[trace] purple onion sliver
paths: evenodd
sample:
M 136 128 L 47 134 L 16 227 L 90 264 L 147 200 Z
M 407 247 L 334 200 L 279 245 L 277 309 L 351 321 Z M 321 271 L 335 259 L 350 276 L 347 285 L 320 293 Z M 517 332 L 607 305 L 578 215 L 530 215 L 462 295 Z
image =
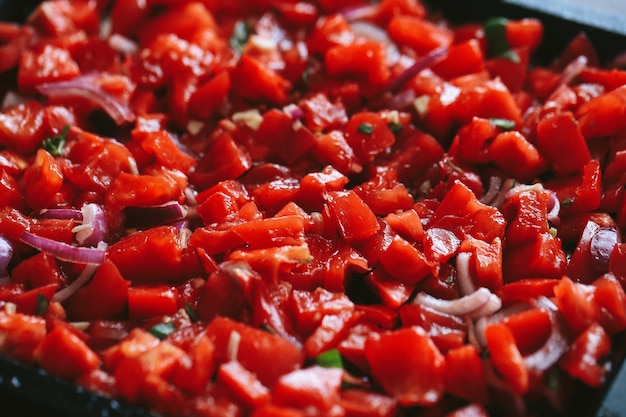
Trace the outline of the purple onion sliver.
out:
M 99 205 L 92 203 L 84 204 L 81 210 L 83 220 L 83 224 L 77 228 L 76 239 L 81 245 L 88 246 L 96 246 L 97 244 L 105 239 L 108 233 L 108 227 L 104 211 Z
M 561 85 L 566 85 L 570 83 L 584 70 L 587 65 L 588 61 L 587 56 L 581 55 L 575 59 L 568 64 L 563 71 L 556 84 L 557 88 Z
M 25 232 L 19 237 L 22 242 L 38 250 L 49 253 L 58 259 L 70 262 L 84 264 L 100 264 L 105 260 L 106 254 L 106 250 L 97 248 L 78 247 L 39 236 L 29 232 Z
M 166 224 L 178 221 L 184 219 L 186 216 L 186 209 L 177 202 L 173 201 L 162 205 L 154 206 L 139 207 L 133 206 L 124 208 L 124 212 L 126 216 L 126 222 L 129 227 L 143 228 L 158 225 Z
M 357 20 L 370 18 L 374 16 L 377 9 L 377 5 L 363 5 L 361 6 L 356 6 L 343 9 L 340 13 L 348 21 L 353 21 Z
M 71 80 L 46 83 L 39 85 L 37 88 L 40 93 L 50 98 L 79 98 L 84 99 L 101 109 L 110 116 L 117 125 L 121 125 L 135 120 L 135 115 L 131 108 L 116 97 L 109 94 L 94 82 L 95 77 L 92 74 L 87 76 L 80 76 Z
M 76 209 L 44 209 L 39 212 L 38 218 L 42 218 L 51 219 L 72 220 L 83 221 L 83 215 L 81 211 Z
M 0 275 L 6 272 L 8 266 L 12 258 L 13 254 L 13 247 L 11 243 L 8 239 L 1 235 L 0 236 Z
M 610 258 L 615 246 L 621 242 L 619 231 L 616 227 L 602 227 L 596 231 L 596 232 L 591 239 L 590 246 L 590 250 L 592 257 L 594 268 L 598 271 L 607 272 L 609 267 Z
M 389 83 L 386 90 L 392 93 L 396 93 L 406 85 L 409 81 L 423 70 L 430 67 L 445 57 L 448 53 L 449 49 L 447 47 L 443 47 L 434 50 L 419 59 L 395 78 Z

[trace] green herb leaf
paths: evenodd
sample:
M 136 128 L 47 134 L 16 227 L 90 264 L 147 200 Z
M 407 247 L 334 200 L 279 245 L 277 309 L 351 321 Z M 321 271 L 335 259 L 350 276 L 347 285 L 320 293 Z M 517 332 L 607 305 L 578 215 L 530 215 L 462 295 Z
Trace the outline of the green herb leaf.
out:
M 242 51 L 243 47 L 247 42 L 252 32 L 252 27 L 246 22 L 242 20 L 238 20 L 234 25 L 232 34 L 229 40 L 229 43 L 232 48 L 240 53 Z
M 38 293 L 37 296 L 36 301 L 35 312 L 34 312 L 36 316 L 43 316 L 46 312 L 49 306 L 50 302 L 50 300 L 42 293 Z
M 453 170 L 459 173 L 463 173 L 464 171 L 463 169 L 454 163 L 449 159 L 447 159 L 446 162 Z
M 196 313 L 188 302 L 185 301 L 184 303 L 184 307 L 185 311 L 189 318 L 192 322 L 196 322 L 198 319 Z
M 337 349 L 331 349 L 322 353 L 316 357 L 316 364 L 323 367 L 328 368 L 343 368 L 343 361 L 341 355 Z
M 357 129 L 357 132 L 364 134 L 371 135 L 373 132 L 374 128 L 372 124 L 368 123 L 363 123 L 359 125 Z
M 402 131 L 403 127 L 403 125 L 399 123 L 391 122 L 389 122 L 388 125 L 389 129 L 396 135 L 400 133 Z
M 164 323 L 160 323 L 153 326 L 148 329 L 148 333 L 149 332 L 161 340 L 165 339 L 166 337 L 176 329 L 176 325 L 172 322 L 166 322 Z
M 506 58 L 515 63 L 520 63 L 520 56 L 514 51 L 511 48 L 508 41 L 506 33 L 506 27 L 509 20 L 503 17 L 495 17 L 486 21 L 483 28 L 488 44 L 488 52 L 490 57 L 501 57 Z
M 62 156 L 62 151 L 67 139 L 67 135 L 71 126 L 66 125 L 59 134 L 53 137 L 43 140 L 42 145 L 44 149 L 54 156 Z
M 511 120 L 507 119 L 497 118 L 491 118 L 490 117 L 489 122 L 492 126 L 500 128 L 507 131 L 511 130 L 515 128 L 515 122 Z
M 561 201 L 561 207 L 567 208 L 572 206 L 574 201 L 574 199 L 572 198 L 567 198 Z

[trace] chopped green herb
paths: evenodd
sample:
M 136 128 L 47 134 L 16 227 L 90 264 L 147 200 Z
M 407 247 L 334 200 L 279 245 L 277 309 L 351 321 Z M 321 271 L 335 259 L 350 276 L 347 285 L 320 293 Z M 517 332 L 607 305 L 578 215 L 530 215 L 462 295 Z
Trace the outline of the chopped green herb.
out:
M 173 332 L 176 328 L 175 324 L 172 322 L 166 322 L 164 323 L 160 323 L 153 326 L 148 329 L 148 333 L 149 332 L 161 340 L 165 339 L 169 334 Z
M 459 173 L 463 173 L 464 172 L 463 169 L 454 163 L 449 159 L 446 160 L 447 164 L 455 171 Z
M 316 361 L 317 365 L 327 368 L 343 368 L 343 363 L 341 355 L 337 349 L 331 349 L 322 353 L 316 357 Z
M 373 133 L 374 128 L 372 124 L 368 123 L 363 123 L 358 126 L 357 131 L 360 133 L 370 135 Z
M 558 232 L 556 228 L 552 227 L 549 230 L 549 232 L 552 236 L 556 237 Z
M 398 134 L 402 131 L 403 127 L 403 125 L 399 123 L 393 122 L 389 122 L 388 125 L 389 129 L 395 134 L 397 135 Z
M 43 140 L 42 145 L 44 149 L 54 156 L 61 156 L 63 148 L 67 139 L 67 135 L 69 131 L 70 127 L 66 125 L 59 134 L 53 137 Z
M 50 302 L 50 300 L 42 293 L 38 293 L 37 296 L 36 300 L 35 313 L 36 316 L 43 316 L 46 312 L 49 306 Z
M 266 324 L 262 324 L 258 327 L 262 330 L 268 332 L 266 333 L 275 334 L 277 333 L 268 325 Z
M 489 122 L 492 126 L 500 128 L 504 130 L 511 130 L 516 127 L 515 126 L 515 122 L 511 120 L 498 118 L 491 118 L 490 117 Z
M 196 322 L 198 318 L 195 312 L 189 303 L 185 301 L 184 303 L 184 307 L 185 311 L 189 318 L 192 322 Z
M 484 25 L 484 30 L 485 36 L 488 42 L 488 48 L 489 56 L 506 58 L 516 63 L 520 63 L 520 58 L 518 54 L 510 48 L 506 33 L 506 30 L 508 19 L 501 17 L 495 17 L 486 21 Z
M 242 51 L 243 47 L 247 42 L 252 32 L 252 27 L 246 22 L 242 20 L 238 20 L 234 25 L 232 34 L 229 40 L 229 43 L 232 48 L 240 53 Z
M 572 198 L 567 198 L 561 201 L 561 207 L 566 208 L 570 207 L 573 205 L 574 199 Z

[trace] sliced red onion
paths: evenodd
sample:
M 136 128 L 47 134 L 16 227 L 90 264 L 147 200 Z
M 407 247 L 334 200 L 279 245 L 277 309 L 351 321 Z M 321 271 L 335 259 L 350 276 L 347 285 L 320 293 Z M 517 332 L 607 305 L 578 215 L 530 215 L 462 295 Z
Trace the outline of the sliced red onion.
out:
M 304 117 L 304 113 L 300 107 L 293 103 L 291 103 L 283 108 L 283 111 L 293 119 L 296 120 L 300 119 Z
M 2 110 L 10 107 L 18 106 L 27 102 L 32 99 L 31 98 L 17 93 L 12 91 L 8 91 L 5 95 L 2 104 Z
M 488 317 L 492 315 L 501 309 L 502 305 L 502 301 L 500 297 L 493 293 L 490 293 L 488 301 L 480 307 L 468 315 L 473 319 L 478 319 L 482 317 Z
M 83 221 L 83 214 L 80 210 L 72 209 L 61 208 L 59 209 L 44 209 L 39 212 L 38 217 L 42 218 L 53 219 L 72 220 Z
M 70 262 L 82 264 L 101 264 L 104 260 L 106 256 L 106 250 L 97 248 L 79 247 L 74 246 L 61 242 L 39 236 L 29 232 L 23 232 L 19 239 L 24 243 L 36 249 L 49 253 L 58 259 Z
M 95 264 L 87 264 L 79 276 L 70 284 L 66 287 L 57 292 L 53 295 L 52 300 L 58 302 L 63 302 L 69 298 L 85 285 L 86 285 L 98 269 L 99 265 Z
M 477 288 L 472 279 L 470 269 L 470 265 L 471 253 L 467 252 L 459 252 L 456 257 L 456 264 L 457 280 L 461 294 L 464 295 L 468 295 L 476 292 Z
M 7 238 L 0 234 L 0 276 L 4 275 L 7 271 L 7 268 L 12 258 L 14 249 L 11 243 Z
M 138 44 L 132 40 L 119 34 L 115 33 L 108 38 L 109 46 L 114 50 L 118 52 L 123 54 L 132 55 L 136 54 L 139 50 Z
M 584 70 L 588 63 L 587 56 L 581 55 L 569 63 L 562 72 L 556 84 L 557 87 L 561 85 L 565 85 L 569 84 Z
M 418 59 L 414 63 L 395 78 L 391 80 L 386 89 L 388 92 L 395 93 L 402 89 L 409 81 L 423 70 L 430 67 L 447 56 L 449 48 L 447 47 L 441 47 L 430 52 L 426 55 Z
M 547 311 L 549 315 L 551 323 L 551 331 L 550 335 L 544 344 L 536 351 L 524 357 L 524 362 L 528 369 L 537 372 L 542 372 L 549 368 L 557 362 L 569 347 L 569 343 L 566 334 L 566 323 L 564 318 L 554 303 L 545 297 L 541 297 L 535 301 L 535 305 Z
M 590 250 L 592 257 L 594 268 L 598 271 L 608 271 L 610 258 L 615 246 L 621 242 L 621 238 L 619 230 L 617 227 L 600 227 L 595 233 L 591 239 L 590 246 Z
M 106 238 L 108 231 L 108 227 L 104 211 L 100 206 L 94 203 L 87 204 L 84 204 L 81 210 L 83 220 L 81 225 L 75 227 L 73 230 L 76 234 L 76 239 L 78 243 L 84 246 L 95 246 Z
M 491 203 L 497 196 L 500 192 L 502 185 L 502 178 L 497 176 L 491 176 L 489 180 L 489 186 L 487 191 L 480 200 L 480 202 L 487 205 Z
M 187 210 L 176 201 L 171 201 L 161 205 L 140 207 L 133 206 L 124 208 L 127 225 L 131 227 L 144 228 L 152 226 L 172 223 L 184 219 L 187 214 Z
M 350 22 L 357 20 L 370 18 L 376 15 L 377 9 L 377 5 L 373 4 L 364 5 L 346 8 L 340 12 L 346 20 Z
M 389 36 L 385 30 L 371 22 L 362 20 L 351 21 L 350 26 L 355 35 L 385 45 L 386 49 L 386 61 L 387 65 L 391 66 L 397 63 L 400 58 L 400 52 L 397 46 Z
M 508 197 L 509 191 L 514 189 L 516 183 L 514 179 L 506 179 L 502 185 L 498 194 L 490 203 L 489 205 L 496 208 L 501 206 L 505 201 Z
M 548 221 L 549 221 L 557 227 L 560 223 L 560 219 L 559 215 L 561 206 L 560 207 L 560 202 L 555 192 L 551 191 L 550 196 L 547 217 Z
M 411 89 L 408 89 L 393 95 L 387 103 L 387 107 L 392 109 L 399 110 L 405 109 L 409 107 L 414 104 L 416 98 L 415 91 Z
M 96 107 L 101 109 L 109 115 L 118 126 L 135 120 L 135 114 L 127 103 L 103 90 L 98 83 L 98 75 L 83 75 L 70 80 L 51 82 L 42 84 L 37 87 L 38 91 L 45 96 L 52 99 L 84 99 Z
M 454 300 L 446 300 L 437 298 L 423 292 L 418 293 L 413 303 L 429 307 L 443 313 L 459 316 L 471 315 L 472 313 L 476 312 L 492 300 L 491 296 L 492 294 L 487 288 L 481 287 L 473 293 Z

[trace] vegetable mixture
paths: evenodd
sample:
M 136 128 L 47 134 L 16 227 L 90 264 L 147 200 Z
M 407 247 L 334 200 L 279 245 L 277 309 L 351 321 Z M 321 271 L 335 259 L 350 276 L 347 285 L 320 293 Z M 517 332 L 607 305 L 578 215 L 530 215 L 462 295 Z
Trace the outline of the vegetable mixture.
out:
M 43 1 L 24 24 L 0 23 L 0 202 L 0 354 L 32 365 L 100 394 L 171 417 L 276 417 L 493 416 L 574 415 L 586 410 L 616 366 L 626 327 L 626 242 L 626 70 L 602 69 L 592 43 L 581 33 L 550 64 L 538 65 L 531 60 L 544 32 L 540 20 L 499 18 L 453 27 L 416 0 L 349 1 L 309 0 L 126 0 Z

